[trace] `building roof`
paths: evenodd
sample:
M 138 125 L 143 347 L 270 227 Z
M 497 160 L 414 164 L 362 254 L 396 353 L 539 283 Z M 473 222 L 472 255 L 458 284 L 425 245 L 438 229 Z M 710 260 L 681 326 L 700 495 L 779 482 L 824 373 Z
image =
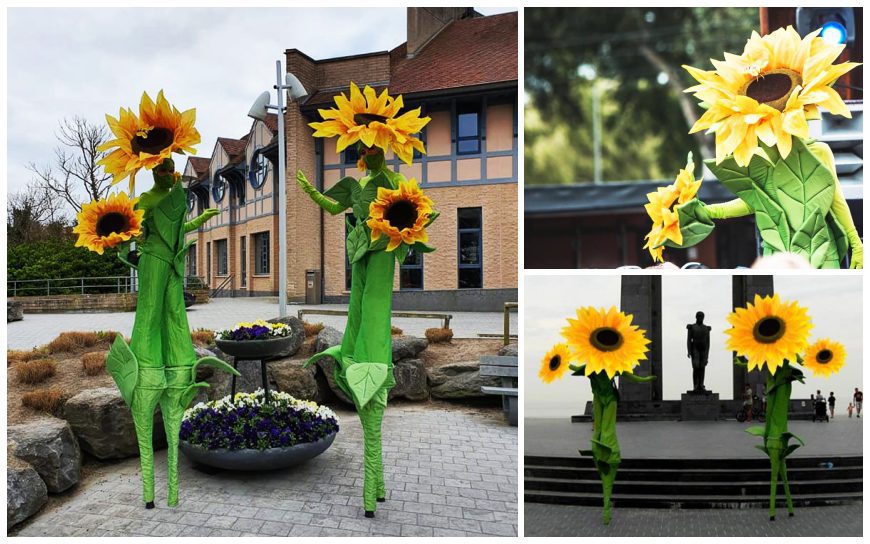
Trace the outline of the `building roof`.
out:
M 646 194 L 655 191 L 657 187 L 669 184 L 672 181 L 641 181 L 637 182 L 609 182 L 601 184 L 585 183 L 558 185 L 526 186 L 524 190 L 525 216 L 578 215 L 626 212 L 645 213 L 643 206 L 648 202 Z M 698 192 L 698 198 L 708 204 L 727 201 L 732 199 L 736 196 L 714 178 L 704 180 Z
M 402 44 L 392 52 L 394 62 L 391 70 L 390 91 L 396 94 L 406 94 L 514 81 L 518 81 L 518 16 L 517 11 L 491 16 L 460 19 L 452 22 L 443 29 L 411 59 L 405 55 L 406 44 Z
M 267 127 L 273 134 L 277 134 L 278 130 L 278 119 L 277 114 L 270 113 L 266 115 L 264 122 Z
M 188 158 L 188 162 L 191 166 L 197 178 L 201 177 L 208 172 L 209 165 L 211 158 L 209 157 L 202 157 L 190 156 Z
M 237 162 L 245 157 L 245 149 L 249 135 L 245 134 L 241 139 L 235 139 L 223 137 L 218 137 L 217 141 L 224 149 L 228 154 L 230 163 Z

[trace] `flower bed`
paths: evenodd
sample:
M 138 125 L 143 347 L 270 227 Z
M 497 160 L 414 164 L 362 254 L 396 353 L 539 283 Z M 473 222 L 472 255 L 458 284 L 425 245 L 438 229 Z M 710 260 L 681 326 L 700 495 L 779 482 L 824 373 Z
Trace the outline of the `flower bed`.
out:
M 185 411 L 180 434 L 181 440 L 191 445 L 210 450 L 266 450 L 270 448 L 286 448 L 318 441 L 335 436 L 339 429 L 339 418 L 327 407 L 308 401 L 303 401 L 282 392 L 270 392 L 270 402 L 266 403 L 263 389 L 259 389 L 254 393 L 237 393 L 232 403 L 229 396 L 206 403 L 200 403 Z
M 216 332 L 216 338 L 222 340 L 238 341 L 265 340 L 287 337 L 292 334 L 292 330 L 288 325 L 281 323 L 270 323 L 263 320 L 257 320 L 253 322 L 243 322 L 237 323 L 232 329 L 221 330 Z

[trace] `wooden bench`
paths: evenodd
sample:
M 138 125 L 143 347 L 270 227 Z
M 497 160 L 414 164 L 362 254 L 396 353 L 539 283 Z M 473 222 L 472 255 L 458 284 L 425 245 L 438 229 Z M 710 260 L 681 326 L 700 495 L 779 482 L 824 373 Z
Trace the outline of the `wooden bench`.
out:
M 437 319 L 442 321 L 442 328 L 449 328 L 453 314 L 419 312 L 391 312 L 392 317 L 430 319 Z M 320 315 L 343 316 L 347 316 L 348 312 L 344 310 L 318 309 L 301 309 L 296 313 L 299 319 L 304 320 L 304 315 Z
M 480 376 L 501 378 L 501 386 L 481 386 L 481 392 L 485 394 L 502 395 L 503 409 L 509 424 L 513 426 L 518 426 L 518 357 L 508 356 L 481 356 L 480 361 Z

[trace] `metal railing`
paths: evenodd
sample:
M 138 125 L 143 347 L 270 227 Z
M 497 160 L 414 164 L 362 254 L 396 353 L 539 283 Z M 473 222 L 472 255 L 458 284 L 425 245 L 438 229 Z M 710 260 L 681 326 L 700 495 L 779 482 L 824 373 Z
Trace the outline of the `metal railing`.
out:
M 503 342 L 504 345 L 509 345 L 511 337 L 510 332 L 510 314 L 509 316 L 511 310 L 518 311 L 518 303 L 514 302 L 504 302 L 504 319 Z
M 59 278 L 26 280 L 7 280 L 7 297 L 98 294 L 115 293 L 132 293 L 136 291 L 136 278 L 129 275 L 122 276 L 86 277 Z M 204 288 L 204 283 L 200 277 L 185 277 L 185 287 L 190 288 Z
M 220 296 L 222 292 L 226 290 L 232 286 L 233 275 L 229 275 L 215 288 L 211 290 L 210 297 L 212 298 L 216 298 Z

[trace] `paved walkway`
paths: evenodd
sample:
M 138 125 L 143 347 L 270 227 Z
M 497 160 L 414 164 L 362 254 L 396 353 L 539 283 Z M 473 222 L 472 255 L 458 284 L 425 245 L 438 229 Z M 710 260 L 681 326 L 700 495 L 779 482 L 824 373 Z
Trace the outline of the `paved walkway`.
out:
M 375 519 L 364 518 L 362 507 L 362 436 L 359 422 L 353 412 L 339 412 L 341 430 L 332 447 L 322 455 L 296 468 L 264 473 L 220 472 L 209 474 L 193 467 L 182 454 L 180 462 L 180 504 L 174 508 L 166 507 L 165 450 L 156 454 L 157 508 L 147 511 L 142 504 L 138 457 L 122 461 L 92 475 L 67 498 L 46 508 L 16 533 L 21 536 L 423 536 L 516 536 L 518 519 L 517 427 L 507 426 L 500 411 L 469 412 L 404 405 L 389 407 L 384 422 L 384 447 L 387 502 L 379 504 Z
M 743 430 L 753 424 L 730 421 L 706 422 L 619 422 L 617 426 L 622 458 L 692 458 L 705 457 L 728 458 L 753 458 L 765 455 L 754 447 L 761 439 L 748 434 Z M 850 418 L 844 415 L 832 419 L 830 423 L 803 421 L 789 421 L 789 430 L 801 437 L 806 444 L 795 451 L 794 456 L 861 455 L 863 450 L 862 419 Z M 557 419 L 528 419 L 524 420 L 525 444 L 525 455 L 580 457 L 579 448 L 588 448 L 592 430 L 591 422 L 571 423 L 569 418 Z
M 8 349 L 28 349 L 47 343 L 63 331 L 83 331 L 116 330 L 129 336 L 132 330 L 135 312 L 114 313 L 87 313 L 25 314 L 24 320 L 7 324 Z M 252 298 L 216 298 L 207 304 L 195 305 L 188 310 L 188 320 L 192 329 L 202 328 L 213 329 L 228 328 L 240 321 L 249 321 L 261 318 L 268 319 L 277 316 L 277 297 Z M 475 338 L 480 333 L 503 334 L 503 313 L 493 312 L 444 312 L 454 315 L 450 325 L 456 338 Z M 426 329 L 440 326 L 440 322 L 432 319 L 396 318 L 392 322 L 407 334 L 422 337 Z M 305 318 L 312 322 L 318 322 L 343 330 L 346 318 L 342 316 L 323 316 L 313 315 Z M 288 305 L 288 314 L 295 316 L 301 308 L 346 310 L 348 305 L 324 304 L 319 306 Z M 515 334 L 517 330 L 517 312 L 511 312 L 511 332 Z
M 529 503 L 524 506 L 524 532 L 526 536 L 590 537 L 595 536 L 618 537 L 630 536 L 639 537 L 821 537 L 862 537 L 862 503 L 842 506 L 796 508 L 795 517 L 778 516 L 776 522 L 769 522 L 767 509 L 719 509 L 709 510 L 649 509 L 614 509 L 613 518 L 610 525 L 606 526 L 601 523 L 601 508 Z

